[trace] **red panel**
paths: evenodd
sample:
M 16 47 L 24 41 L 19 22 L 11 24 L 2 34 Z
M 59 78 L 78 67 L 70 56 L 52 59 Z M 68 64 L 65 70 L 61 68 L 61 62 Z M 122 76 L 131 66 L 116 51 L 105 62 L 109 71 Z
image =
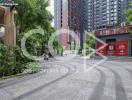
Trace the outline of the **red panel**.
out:
M 103 46 L 103 44 L 99 42 L 97 42 L 97 44 L 96 44 L 96 49 L 98 52 L 103 55 L 106 55 L 106 47 L 105 48 L 100 49 Z M 100 50 L 99 50 L 100 49 Z
M 115 55 L 118 56 L 128 56 L 128 41 L 127 40 L 125 41 L 117 41 L 116 44 L 116 51 Z
M 107 55 L 110 56 L 115 56 L 116 48 L 116 43 L 114 42 L 112 43 L 108 43 L 107 50 Z
M 114 43 L 109 43 L 107 47 L 103 48 L 100 50 L 98 52 L 103 55 L 108 56 L 128 56 L 128 41 L 127 40 L 125 41 L 118 41 Z M 104 45 L 98 42 L 96 44 L 96 50 L 97 50 Z

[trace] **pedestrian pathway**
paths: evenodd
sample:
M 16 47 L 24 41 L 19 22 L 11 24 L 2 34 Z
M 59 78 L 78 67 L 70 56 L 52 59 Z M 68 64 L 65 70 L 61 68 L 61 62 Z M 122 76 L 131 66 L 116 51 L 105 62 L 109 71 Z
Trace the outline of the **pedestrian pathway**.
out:
M 12 79 L 10 80 L 0 81 L 0 100 L 132 100 L 132 85 L 131 87 L 132 80 L 132 62 L 128 61 L 124 61 L 123 63 L 119 60 L 117 61 L 113 60 L 107 61 L 97 66 L 92 68 L 86 72 L 84 74 L 83 69 L 83 59 L 82 59 L 78 57 L 77 59 L 73 59 L 69 61 L 58 61 L 50 60 L 47 62 L 41 62 L 43 66 L 43 69 L 48 69 L 51 71 L 47 72 L 43 71 L 39 73 L 32 75 L 19 78 Z M 87 59 L 86 64 L 87 67 L 91 67 L 92 63 L 93 64 L 100 60 L 98 59 L 95 60 Z

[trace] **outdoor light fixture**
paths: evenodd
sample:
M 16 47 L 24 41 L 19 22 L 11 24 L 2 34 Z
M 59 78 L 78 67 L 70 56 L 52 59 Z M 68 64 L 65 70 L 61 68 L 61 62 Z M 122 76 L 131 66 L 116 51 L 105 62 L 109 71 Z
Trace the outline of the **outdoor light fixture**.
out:
M 10 10 L 14 13 L 12 14 L 17 14 L 16 7 L 18 4 L 13 3 L 11 7 L 10 6 Z
M 17 14 L 16 8 L 14 11 L 13 9 L 13 14 Z
M 5 28 L 4 27 L 0 27 L 0 37 L 4 37 L 5 35 Z

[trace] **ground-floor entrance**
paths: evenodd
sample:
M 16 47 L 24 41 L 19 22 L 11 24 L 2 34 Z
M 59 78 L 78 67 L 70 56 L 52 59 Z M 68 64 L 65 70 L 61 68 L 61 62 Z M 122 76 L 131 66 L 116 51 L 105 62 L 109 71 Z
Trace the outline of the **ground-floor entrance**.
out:
M 106 47 L 99 50 L 99 54 L 100 53 L 106 56 L 129 56 L 129 47 L 128 49 L 129 44 L 128 40 L 120 41 L 119 41 L 115 39 L 109 39 L 106 41 L 107 45 Z M 102 45 L 102 44 L 98 42 L 97 45 L 97 49 L 99 49 Z
M 97 39 L 96 44 L 96 50 L 100 53 L 106 56 L 131 56 L 132 54 L 132 37 L 130 33 L 131 33 L 132 29 L 132 25 L 127 25 L 129 26 L 117 26 L 105 28 L 96 30 L 95 32 L 95 36 L 100 40 L 106 43 L 108 45 L 104 48 L 101 48 L 103 44 L 101 44 Z

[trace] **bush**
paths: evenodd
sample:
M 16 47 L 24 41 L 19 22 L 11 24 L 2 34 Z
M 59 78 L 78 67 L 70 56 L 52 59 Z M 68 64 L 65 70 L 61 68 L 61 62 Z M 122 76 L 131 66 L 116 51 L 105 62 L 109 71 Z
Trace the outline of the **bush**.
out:
M 36 62 L 31 62 L 33 63 L 28 63 L 25 67 L 27 68 L 22 72 L 25 73 L 30 74 L 39 72 L 41 69 L 40 64 Z
M 0 76 L 4 76 L 16 74 L 21 73 L 24 68 L 25 70 L 25 67 L 24 67 L 26 63 L 30 61 L 30 60 L 25 57 L 22 53 L 21 49 L 17 46 L 8 45 L 2 44 L 0 44 Z

